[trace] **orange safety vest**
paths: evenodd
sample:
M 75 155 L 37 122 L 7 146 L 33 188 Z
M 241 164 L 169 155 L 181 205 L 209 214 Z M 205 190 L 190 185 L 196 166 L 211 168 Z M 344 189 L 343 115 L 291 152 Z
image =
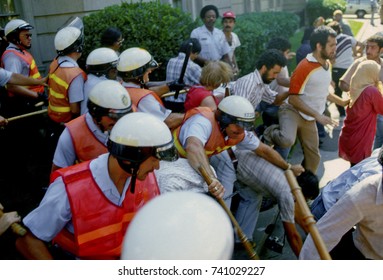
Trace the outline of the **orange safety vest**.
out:
M 164 106 L 163 102 L 159 96 L 154 92 L 146 89 L 136 88 L 129 87 L 125 87 L 127 90 L 131 98 L 133 104 L 138 108 L 138 105 L 139 103 L 142 99 L 143 98 L 149 94 L 150 94 L 163 106 Z
M 75 151 L 76 155 L 78 161 L 81 162 L 93 159 L 100 155 L 108 152 L 107 148 L 104 143 L 100 142 L 94 134 L 89 128 L 86 122 L 86 115 L 83 115 L 65 124 L 70 134 Z
M 144 181 L 137 180 L 134 194 L 131 193 L 129 189 L 126 191 L 125 198 L 121 206 L 117 206 L 107 199 L 98 186 L 93 177 L 87 161 L 83 163 L 55 171 L 53 178 L 62 177 L 64 182 L 69 201 L 72 214 L 72 221 L 74 229 L 74 235 L 64 228 L 52 241 L 56 243 L 63 249 L 82 259 L 120 259 L 122 242 L 128 226 L 138 210 L 151 199 L 159 195 L 159 190 L 154 173 L 149 173 Z
M 29 77 L 31 78 L 38 79 L 42 79 L 41 74 L 40 74 L 35 61 L 33 57 L 30 53 L 25 50 L 17 51 L 19 50 L 13 49 L 9 49 L 5 50 L 2 56 L 2 60 L 3 60 L 4 55 L 8 53 L 12 53 L 20 58 L 26 63 L 29 65 Z M 40 85 L 35 85 L 37 86 L 25 86 L 29 89 L 35 92 L 42 93 L 44 92 L 44 86 Z M 15 94 L 10 91 L 8 91 L 8 96 L 12 97 Z M 2 67 L 4 66 L 2 62 Z
M 49 79 L 48 83 L 49 87 L 49 97 L 48 114 L 50 118 L 54 121 L 58 123 L 67 122 L 72 119 L 68 94 L 68 90 L 71 83 L 77 76 L 81 74 L 85 81 L 87 77 L 85 73 L 81 68 L 77 67 L 64 68 L 59 66 L 57 59 L 56 59 L 50 64 L 49 75 Z
M 225 140 L 224 135 L 221 133 L 219 125 L 215 118 L 214 112 L 210 108 L 206 107 L 197 107 L 187 111 L 183 120 L 182 124 L 173 131 L 174 143 L 176 148 L 181 156 L 185 158 L 187 157 L 187 153 L 179 140 L 179 135 L 182 125 L 191 117 L 197 114 L 200 114 L 206 118 L 211 122 L 212 126 L 212 132 L 209 138 L 204 147 L 205 153 L 208 157 L 218 154 L 241 142 L 245 136 L 244 132 L 239 139 L 231 139 Z

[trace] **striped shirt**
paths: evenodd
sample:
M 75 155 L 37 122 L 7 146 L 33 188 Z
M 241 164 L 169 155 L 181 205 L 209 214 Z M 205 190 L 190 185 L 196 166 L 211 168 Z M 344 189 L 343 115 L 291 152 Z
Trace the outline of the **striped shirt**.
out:
M 166 72 L 166 80 L 171 81 L 178 80 L 180 76 L 184 60 L 185 60 L 185 53 L 179 53 L 178 56 L 170 59 L 167 65 Z M 190 87 L 200 83 L 199 81 L 201 74 L 202 70 L 200 66 L 189 59 L 186 69 L 184 77 L 184 84 Z M 184 102 L 186 98 L 186 94 L 180 94 L 177 100 L 172 96 L 166 97 L 165 100 L 168 101 Z
M 354 61 L 353 53 L 353 49 L 355 46 L 357 42 L 355 38 L 345 34 L 338 34 L 336 38 L 337 43 L 336 50 L 336 58 L 335 62 L 333 66 L 335 68 L 347 69 Z
M 269 85 L 265 84 L 264 83 L 260 74 L 257 68 L 255 71 L 244 76 L 237 80 L 232 86 L 230 90 L 231 94 L 240 96 L 244 97 L 250 101 L 253 106 L 255 110 L 260 102 L 263 101 L 270 104 L 274 102 L 278 92 L 274 91 L 275 90 L 270 89 Z

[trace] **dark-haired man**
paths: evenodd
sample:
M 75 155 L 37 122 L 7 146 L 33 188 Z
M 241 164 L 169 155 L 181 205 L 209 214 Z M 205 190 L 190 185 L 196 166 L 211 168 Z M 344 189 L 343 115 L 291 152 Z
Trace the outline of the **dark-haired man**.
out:
M 201 51 L 195 62 L 202 66 L 209 61 L 213 60 L 222 60 L 226 62 L 231 65 L 230 61 L 229 54 L 231 50 L 223 32 L 220 30 L 214 27 L 216 20 L 219 16 L 219 13 L 217 7 L 213 5 L 207 5 L 201 9 L 200 16 L 205 25 L 194 29 L 191 33 L 190 37 L 198 39 L 201 45 Z
M 323 115 L 327 99 L 334 102 L 339 105 L 344 106 L 348 105 L 348 100 L 342 100 L 333 93 L 329 93 L 329 89 L 331 82 L 331 64 L 329 60 L 335 57 L 336 43 L 336 32 L 331 28 L 324 26 L 320 26 L 314 30 L 310 38 L 311 47 L 313 51 L 298 65 L 291 78 L 289 93 L 289 102 L 282 104 L 279 110 L 279 125 L 273 125 L 267 128 L 264 133 L 264 137 L 267 141 L 284 148 L 291 147 L 295 142 L 297 135 L 302 146 L 304 157 L 303 165 L 305 169 L 316 173 L 320 162 L 319 143 L 316 121 L 324 125 L 336 126 L 339 123 L 329 117 Z
M 198 55 L 201 51 L 201 46 L 198 40 L 194 38 L 190 38 L 181 43 L 179 50 L 178 56 L 170 59 L 167 65 L 166 72 L 166 81 L 174 81 L 179 79 L 182 69 L 186 54 L 189 50 L 191 43 L 192 45 L 189 57 L 188 63 L 185 71 L 184 80 L 184 84 L 188 87 L 195 85 L 200 83 L 199 79 L 200 79 L 202 68 L 193 61 L 198 57 Z M 186 98 L 186 94 L 180 94 L 176 100 L 174 96 L 171 96 L 164 98 L 164 104 L 166 108 L 170 109 L 174 112 L 184 112 L 184 103 Z
M 286 66 L 287 61 L 283 53 L 275 49 L 270 49 L 263 52 L 256 62 L 256 70 L 253 72 L 238 79 L 231 89 L 234 95 L 242 96 L 249 100 L 253 106 L 255 110 L 261 101 L 264 101 L 270 104 L 279 105 L 288 97 L 288 91 L 279 94 L 275 90 L 270 89 L 269 84 L 276 79 L 282 68 Z

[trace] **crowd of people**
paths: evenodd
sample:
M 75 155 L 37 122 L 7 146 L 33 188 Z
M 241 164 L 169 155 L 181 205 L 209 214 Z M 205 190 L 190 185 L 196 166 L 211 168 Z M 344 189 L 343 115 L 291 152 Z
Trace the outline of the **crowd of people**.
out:
M 223 31 L 214 26 L 220 14 L 216 6 L 208 4 L 199 12 L 203 25 L 197 28 L 178 47 L 178 55 L 168 61 L 165 82 L 150 83 L 150 74 L 158 68 L 158 63 L 148 50 L 137 47 L 120 50 L 124 35 L 115 27 L 107 28 L 100 38 L 102 47 L 94 49 L 87 57 L 85 68 L 78 66 L 85 40 L 81 20 L 60 28 L 53 39 L 57 56 L 50 65 L 47 77 L 42 77 L 32 56 L 28 51 L 31 46 L 31 25 L 20 19 L 11 20 L 5 27 L 5 37 L 9 44 L 1 57 L 0 84 L 4 86 L 0 120 L 2 142 L 6 152 L 1 166 L 6 170 L 4 186 L 10 187 L 18 175 L 18 180 L 29 187 L 34 185 L 34 178 L 27 161 L 20 163 L 34 148 L 33 158 L 42 152 L 45 187 L 38 190 L 38 200 L 20 216 L 17 212 L 0 212 L 0 235 L 14 223 L 21 221 L 27 232 L 16 238 L 8 249 L 16 251 L 17 258 L 36 259 L 120 259 L 122 252 L 123 239 L 135 215 L 151 201 L 170 192 L 188 191 L 202 193 L 221 201 L 231 210 L 247 238 L 252 242 L 263 200 L 267 199 L 277 205 L 287 241 L 298 259 L 318 259 L 318 253 L 290 187 L 284 171 L 292 172 L 297 179 L 318 223 L 319 230 L 333 258 L 383 259 L 381 231 L 383 221 L 379 214 L 383 206 L 382 178 L 383 151 L 376 149 L 372 155 L 378 115 L 383 113 L 382 61 L 379 56 L 383 51 L 383 36 L 373 36 L 364 44 L 355 40 L 340 11 L 334 11 L 334 20 L 327 24 L 322 17 L 306 30 L 299 53 L 300 61 L 290 76 L 287 64 L 295 55 L 287 38 L 279 37 L 271 38 L 262 54 L 254 60 L 255 71 L 242 74 L 234 50 L 242 45 L 234 31 L 237 16 L 231 10 L 222 14 Z M 317 174 L 320 159 L 320 133 L 324 126 L 338 126 L 333 116 L 324 115 L 328 102 L 335 102 L 344 121 L 339 141 L 339 156 L 350 162 L 351 168 L 320 191 Z M 297 140 L 301 143 L 304 159 L 300 164 L 289 164 L 289 153 Z M 33 112 L 47 107 L 47 115 L 37 114 L 14 123 L 9 123 L 10 117 Z M 227 230 L 221 234 L 231 236 L 236 246 L 242 242 L 239 235 Z M 255 128 L 256 117 L 261 117 L 264 123 Z M 16 192 L 2 192 L 5 198 L 12 197 Z M 218 248 L 207 246 L 203 250 L 223 250 Z M 129 251 L 130 258 L 134 258 L 134 252 Z

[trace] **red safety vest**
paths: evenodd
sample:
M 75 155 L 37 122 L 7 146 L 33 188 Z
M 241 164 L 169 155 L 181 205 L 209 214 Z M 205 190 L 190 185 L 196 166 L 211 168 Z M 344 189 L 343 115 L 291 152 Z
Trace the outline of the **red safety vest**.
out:
M 159 96 L 154 92 L 146 89 L 137 88 L 125 87 L 129 93 L 129 94 L 131 98 L 132 102 L 137 109 L 138 107 L 138 105 L 141 100 L 146 96 L 150 94 L 163 106 L 164 106 L 163 102 Z
M 58 123 L 64 123 L 70 121 L 72 118 L 68 94 L 68 90 L 72 82 L 78 75 L 82 75 L 85 81 L 87 77 L 85 73 L 80 67 L 73 67 L 67 68 L 59 67 L 57 59 L 56 59 L 50 64 L 49 75 L 49 79 L 48 83 L 49 87 L 49 97 L 48 114 L 50 118 L 54 121 Z
M 100 142 L 94 134 L 89 128 L 86 122 L 86 114 L 79 117 L 65 124 L 70 134 L 75 151 L 76 155 L 78 161 L 81 162 L 93 159 L 97 157 L 102 154 L 107 153 L 107 148 L 104 143 Z
M 32 78 L 37 79 L 41 79 L 41 75 L 40 74 L 35 61 L 33 57 L 30 53 L 25 50 L 19 51 L 15 49 L 8 49 L 6 50 L 5 50 L 2 56 L 2 61 L 4 56 L 4 55 L 8 53 L 12 53 L 20 58 L 24 61 L 29 65 L 29 77 Z M 44 92 L 44 86 L 40 85 L 35 85 L 37 86 L 25 86 L 29 89 L 35 92 L 42 93 Z M 9 91 L 8 92 L 8 96 L 12 97 L 15 94 Z M 2 67 L 4 66 L 2 63 Z
M 154 173 L 149 173 L 144 181 L 137 180 L 134 195 L 128 189 L 125 195 L 125 198 L 121 206 L 117 206 L 109 201 L 101 191 L 93 177 L 89 167 L 89 162 L 85 162 L 80 164 L 55 171 L 53 179 L 62 176 L 70 204 L 72 215 L 72 221 L 74 229 L 74 235 L 64 228 L 52 241 L 56 243 L 63 249 L 82 259 L 120 259 L 121 249 L 124 236 L 128 226 L 138 210 L 151 199 L 159 195 L 159 190 Z
M 185 116 L 183 120 L 182 124 L 173 131 L 174 143 L 180 155 L 185 158 L 188 156 L 184 148 L 181 144 L 179 140 L 179 134 L 183 123 L 191 117 L 197 114 L 201 114 L 211 122 L 212 126 L 212 132 L 207 142 L 204 147 L 206 155 L 209 157 L 218 154 L 231 147 L 241 142 L 244 138 L 245 134 L 243 133 L 239 139 L 231 139 L 225 140 L 224 135 L 221 133 L 219 125 L 215 118 L 214 112 L 210 108 L 206 107 L 196 107 L 186 112 Z

